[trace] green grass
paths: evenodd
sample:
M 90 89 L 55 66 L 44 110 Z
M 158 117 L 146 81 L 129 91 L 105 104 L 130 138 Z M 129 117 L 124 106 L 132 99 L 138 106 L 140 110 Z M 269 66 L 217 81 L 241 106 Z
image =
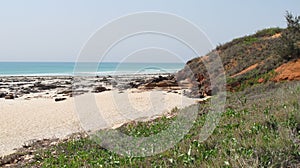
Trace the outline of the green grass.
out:
M 237 86 L 235 89 L 235 90 L 240 91 L 242 91 L 252 86 L 254 86 L 260 84 L 259 81 L 259 79 L 262 79 L 263 81 L 263 83 L 265 83 L 271 80 L 276 76 L 276 72 L 273 70 L 266 73 L 261 73 L 257 70 L 253 70 L 243 75 L 242 74 L 240 78 L 234 78 L 228 77 L 227 80 L 227 84 L 229 84 L 230 86 L 231 83 L 238 82 L 240 83 L 240 86 Z
M 239 93 L 229 94 L 226 107 L 219 124 L 210 137 L 205 142 L 199 142 L 199 134 L 207 115 L 202 113 L 208 112 L 209 104 L 201 105 L 198 117 L 189 133 L 185 135 L 183 139 L 172 148 L 162 153 L 148 157 L 128 157 L 119 155 L 104 149 L 96 143 L 88 138 L 66 142 L 50 148 L 46 150 L 42 150 L 35 153 L 35 163 L 27 166 L 56 167 L 162 167 L 181 167 L 185 166 L 190 167 L 285 167 L 292 166 L 296 167 L 300 165 L 300 115 L 299 113 L 300 87 L 297 83 L 285 84 L 258 85 Z M 163 117 L 153 121 L 147 122 L 136 122 L 128 124 L 118 129 L 122 132 L 135 137 L 148 136 L 158 133 L 166 128 L 175 119 Z
M 245 37 L 243 43 L 245 45 L 250 45 L 258 41 L 259 39 L 255 37 L 249 36 L 247 37 Z

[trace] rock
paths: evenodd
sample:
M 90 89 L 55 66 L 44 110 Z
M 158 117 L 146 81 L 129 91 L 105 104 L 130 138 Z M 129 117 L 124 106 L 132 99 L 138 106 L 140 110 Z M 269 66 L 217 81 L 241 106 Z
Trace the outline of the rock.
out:
M 14 99 L 15 98 L 13 94 L 9 94 L 5 96 L 5 99 Z
M 129 85 L 131 88 L 138 88 L 140 84 L 138 83 L 130 82 Z
M 103 92 L 108 90 L 108 89 L 102 86 L 98 86 L 94 88 L 92 92 L 94 93 L 98 93 Z
M 41 82 L 36 82 L 34 85 L 34 87 L 36 87 L 40 90 L 48 90 L 57 88 L 58 86 L 54 84 L 41 84 Z
M 66 100 L 66 98 L 55 98 L 56 103 L 57 102 Z
M 148 89 L 151 89 L 155 87 L 175 87 L 179 86 L 174 76 L 175 75 L 170 75 L 166 77 L 160 76 L 158 78 L 154 78 L 147 81 L 148 82 L 142 81 L 138 84 L 138 86 L 142 85 L 144 87 Z
M 158 78 L 154 78 L 151 82 L 153 83 L 157 83 L 165 80 L 169 80 L 167 79 L 169 78 L 160 76 Z
M 166 81 L 162 81 L 156 84 L 157 87 L 167 87 L 178 86 L 178 83 L 176 81 L 170 80 L 164 80 Z
M 4 97 L 8 94 L 4 92 L 0 92 L 0 98 L 6 98 Z
M 102 82 L 108 82 L 108 79 L 105 77 L 104 77 L 99 81 Z
M 169 80 L 175 80 L 175 76 L 173 75 L 168 75 L 167 78 Z
M 29 88 L 25 88 L 19 92 L 22 94 L 30 94 L 30 89 Z
M 67 85 L 70 85 L 73 84 L 69 81 L 68 81 L 63 82 Z
M 151 82 L 146 84 L 143 86 L 147 88 L 152 88 L 156 87 L 156 84 Z
M 57 93 L 58 94 L 72 94 L 72 90 L 70 89 L 66 90 L 64 90 Z

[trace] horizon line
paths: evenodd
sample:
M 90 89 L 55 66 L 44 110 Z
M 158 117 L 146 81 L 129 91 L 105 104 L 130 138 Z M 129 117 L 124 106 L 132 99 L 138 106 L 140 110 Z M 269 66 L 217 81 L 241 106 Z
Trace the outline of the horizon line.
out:
M 0 63 L 173 63 L 180 64 L 180 63 L 184 64 L 187 62 L 124 62 L 110 61 L 94 62 L 85 61 L 81 62 L 63 61 L 0 61 Z

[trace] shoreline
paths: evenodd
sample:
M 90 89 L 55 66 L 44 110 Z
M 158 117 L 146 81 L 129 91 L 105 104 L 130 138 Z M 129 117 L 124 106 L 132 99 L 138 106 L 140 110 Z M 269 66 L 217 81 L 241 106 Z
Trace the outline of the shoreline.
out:
M 75 79 L 70 76 L 46 76 L 48 77 L 38 76 L 0 77 L 0 97 L 1 115 L 5 117 L 0 118 L 0 134 L 4 136 L 0 140 L 0 157 L 14 153 L 16 149 L 20 148 L 25 144 L 31 141 L 35 140 L 59 138 L 64 138 L 74 133 L 80 133 L 84 132 L 75 107 L 75 99 L 88 95 L 92 95 L 95 99 L 98 108 L 103 110 L 99 113 L 104 116 L 105 124 L 101 129 L 107 128 L 111 129 L 132 121 L 146 121 L 166 114 L 174 108 L 183 108 L 196 103 L 198 99 L 190 98 L 185 95 L 183 90 L 188 90 L 188 85 L 184 89 L 177 84 L 173 76 L 170 73 L 162 75 L 156 74 L 151 74 L 135 76 L 130 74 L 114 76 L 79 77 L 82 81 L 75 84 L 71 81 Z M 7 91 L 6 95 L 2 94 Z
M 136 75 L 141 76 L 146 75 L 170 75 L 174 74 L 178 72 L 178 70 L 177 70 L 174 72 L 155 73 L 126 73 L 126 72 L 118 74 L 104 74 L 86 73 L 81 73 L 85 75 L 66 74 L 55 73 L 51 74 L 52 73 L 38 74 L 19 74 L 15 75 L 11 74 L 6 75 L 0 74 L 0 78 L 5 77 L 73 77 L 80 76 L 93 77 L 100 76 L 98 77 L 115 76 L 132 76 Z M 86 75 L 89 74 L 91 75 Z

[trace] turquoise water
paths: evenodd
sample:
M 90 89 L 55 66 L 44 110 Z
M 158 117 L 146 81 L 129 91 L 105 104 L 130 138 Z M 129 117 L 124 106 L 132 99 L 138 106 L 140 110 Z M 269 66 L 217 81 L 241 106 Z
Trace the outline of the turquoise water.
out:
M 80 73 L 88 75 L 105 75 L 126 74 L 133 74 L 137 73 L 144 74 L 167 73 L 172 73 L 178 71 L 184 67 L 184 63 L 111 63 L 105 62 L 100 64 L 96 63 L 80 63 L 80 70 L 75 73 Z M 69 62 L 0 62 L 0 76 L 39 76 L 70 75 L 74 75 L 74 68 L 77 63 Z M 97 67 L 96 71 L 93 67 Z

